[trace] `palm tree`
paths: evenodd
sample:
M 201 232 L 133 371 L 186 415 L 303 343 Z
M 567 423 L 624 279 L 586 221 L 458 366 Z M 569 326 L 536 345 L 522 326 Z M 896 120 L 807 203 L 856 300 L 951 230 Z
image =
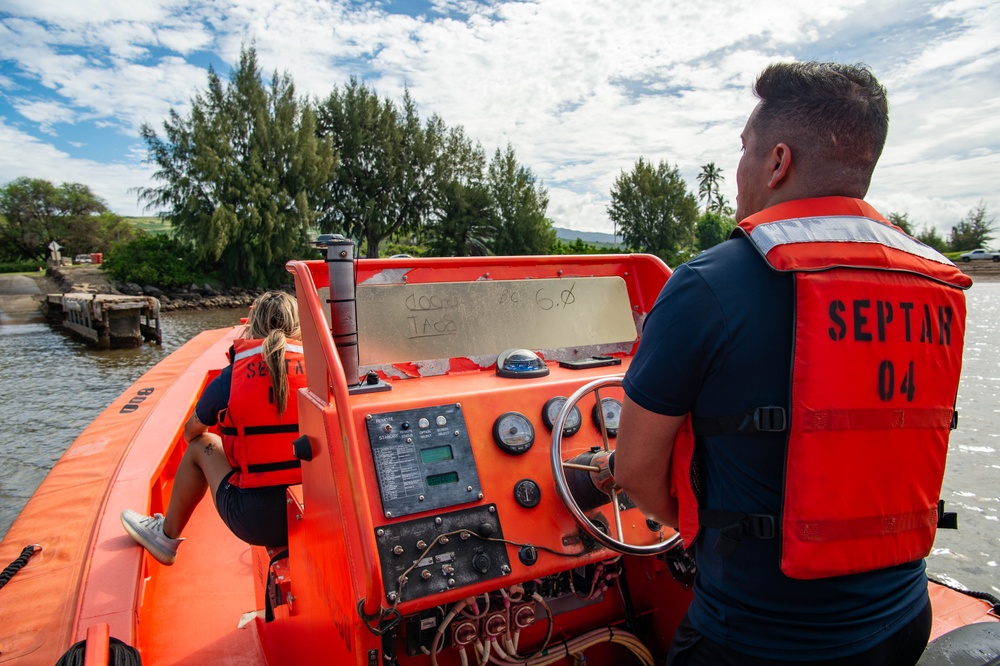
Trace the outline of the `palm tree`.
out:
M 720 185 L 724 180 L 721 169 L 713 162 L 702 166 L 702 170 L 698 177 L 699 187 L 699 199 L 705 198 L 706 202 L 706 213 L 710 210 L 716 199 L 714 195 L 718 195 L 720 191 Z

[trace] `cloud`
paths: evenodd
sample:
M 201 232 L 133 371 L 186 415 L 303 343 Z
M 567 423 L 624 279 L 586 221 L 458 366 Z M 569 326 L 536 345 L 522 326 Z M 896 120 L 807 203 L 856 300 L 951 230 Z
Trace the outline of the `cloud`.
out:
M 71 182 L 86 184 L 97 195 L 106 201 L 112 210 L 123 215 L 143 215 L 134 193 L 134 188 L 150 185 L 153 168 L 135 161 L 123 161 L 119 163 L 102 163 L 89 160 L 74 159 L 70 155 L 11 126 L 5 118 L 0 117 L 0 183 L 5 183 L 20 177 L 40 178 L 55 183 Z
M 56 0 L 46 3 L 9 0 L 0 23 L 0 81 L 20 118 L 10 120 L 25 132 L 31 123 L 38 146 L 47 145 L 41 134 L 55 131 L 64 141 L 97 145 L 99 138 L 74 136 L 83 117 L 131 137 L 143 121 L 158 127 L 170 108 L 186 114 L 191 96 L 206 88 L 205 62 L 235 63 L 243 46 L 254 44 L 264 73 L 289 71 L 299 93 L 320 99 L 355 75 L 397 101 L 408 88 L 424 119 L 438 113 L 449 126 L 460 125 L 491 154 L 509 143 L 550 191 L 549 214 L 560 227 L 610 231 L 606 210 L 611 185 L 622 170 L 630 170 L 639 157 L 677 166 L 693 188 L 701 165 L 714 161 L 724 175 L 723 195 L 734 201 L 740 130 L 755 102 L 749 89 L 756 72 L 777 59 L 868 61 L 889 89 L 892 115 L 889 142 L 872 186 L 872 199 L 911 213 L 911 218 L 937 225 L 984 198 L 993 209 L 1000 206 L 995 194 L 1000 57 L 1000 6 L 984 0 L 887 0 L 876 5 L 858 0 L 832 0 L 808 5 L 766 0 L 747 5 L 730 0 L 621 2 L 564 0 L 483 3 L 466 0 L 432 0 L 423 15 L 392 13 L 393 4 L 319 0 L 122 1 Z

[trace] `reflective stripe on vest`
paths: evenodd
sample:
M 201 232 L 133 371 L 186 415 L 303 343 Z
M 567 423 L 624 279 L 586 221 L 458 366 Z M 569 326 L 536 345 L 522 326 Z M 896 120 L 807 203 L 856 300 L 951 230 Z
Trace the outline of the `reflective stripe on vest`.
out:
M 830 242 L 872 243 L 893 248 L 924 259 L 948 265 L 953 265 L 951 261 L 932 248 L 912 238 L 898 229 L 865 217 L 849 216 L 824 216 L 774 221 L 756 226 L 750 233 L 751 238 L 762 254 L 766 255 L 777 246 L 799 243 Z

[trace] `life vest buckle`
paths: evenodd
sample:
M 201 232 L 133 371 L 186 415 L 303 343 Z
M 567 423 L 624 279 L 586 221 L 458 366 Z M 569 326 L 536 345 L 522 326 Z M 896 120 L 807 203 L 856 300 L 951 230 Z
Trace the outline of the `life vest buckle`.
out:
M 749 529 L 747 535 L 759 539 L 774 539 L 777 533 L 775 517 L 773 515 L 755 514 L 748 514 L 747 519 Z
M 787 418 L 785 409 L 780 406 L 766 406 L 755 409 L 753 414 L 754 424 L 757 432 L 781 432 L 787 430 Z

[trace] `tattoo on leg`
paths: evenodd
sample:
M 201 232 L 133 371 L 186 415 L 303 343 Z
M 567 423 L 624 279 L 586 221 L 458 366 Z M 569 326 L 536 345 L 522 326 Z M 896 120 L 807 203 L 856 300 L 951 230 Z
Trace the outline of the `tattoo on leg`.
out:
M 213 443 L 207 443 L 204 450 L 206 456 L 211 456 L 214 452 L 214 447 Z

